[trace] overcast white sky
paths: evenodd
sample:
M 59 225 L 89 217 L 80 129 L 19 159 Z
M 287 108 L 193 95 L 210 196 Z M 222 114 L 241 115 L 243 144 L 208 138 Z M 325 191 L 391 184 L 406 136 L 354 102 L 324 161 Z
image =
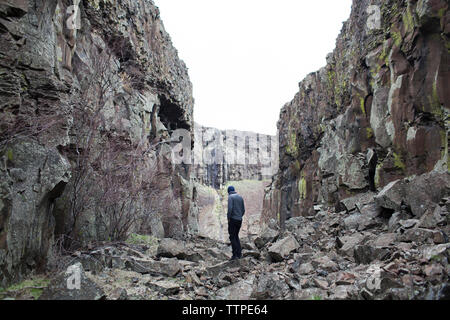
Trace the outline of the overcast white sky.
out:
M 281 107 L 292 99 L 298 90 L 298 83 L 309 73 L 317 70 L 326 64 L 326 55 L 334 49 L 336 37 L 350 14 L 352 0 L 160 0 L 154 0 L 160 9 L 165 28 L 169 33 L 181 59 L 185 61 L 193 84 L 195 101 L 194 114 L 195 121 L 203 125 L 224 129 L 233 129 L 270 134 L 276 134 L 276 125 Z

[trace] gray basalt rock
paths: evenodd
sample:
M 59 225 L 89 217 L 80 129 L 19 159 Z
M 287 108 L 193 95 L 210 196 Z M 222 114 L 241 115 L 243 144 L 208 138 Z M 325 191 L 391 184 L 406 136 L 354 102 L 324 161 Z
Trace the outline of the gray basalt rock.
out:
M 55 218 L 52 211 L 55 199 L 61 195 L 71 176 L 69 161 L 59 153 L 56 148 L 45 147 L 32 140 L 28 140 L 8 146 L 0 155 L 2 159 L 0 167 L 0 217 L 0 256 L 4 256 L 0 260 L 0 285 L 4 285 L 21 277 L 20 270 L 29 271 L 33 268 L 45 268 L 47 254 L 53 242 L 53 238 Z M 25 259 L 28 265 L 23 264 Z
M 423 243 L 428 241 L 433 241 L 433 231 L 428 229 L 420 228 L 414 228 L 406 230 L 403 234 L 399 236 L 399 239 L 404 242 L 416 242 Z
M 170 277 L 174 277 L 180 272 L 182 268 L 180 264 L 177 259 L 172 259 L 162 258 L 161 261 L 156 261 L 147 259 L 143 259 L 131 258 L 125 264 L 129 270 L 144 274 L 149 274 L 162 275 Z
M 256 283 L 255 288 L 252 294 L 252 298 L 259 300 L 277 299 L 281 299 L 289 293 L 289 288 L 285 281 L 278 275 L 271 273 L 265 273 L 260 275 Z
M 348 198 L 341 200 L 342 203 L 345 207 L 347 211 L 352 211 L 356 209 L 360 210 L 366 205 L 372 202 L 375 195 L 374 193 L 363 193 L 353 197 Z
M 180 59 L 160 19 L 159 10 L 151 0 L 140 1 L 124 0 L 114 2 L 80 1 L 81 30 L 67 28 L 67 9 L 72 3 L 65 1 L 10 0 L 1 2 L 2 30 L 0 37 L 0 91 L 0 159 L 0 286 L 19 281 L 33 269 L 41 269 L 45 267 L 53 235 L 69 234 L 72 238 L 77 234 L 79 243 L 86 244 L 91 241 L 108 240 L 108 214 L 97 214 L 106 204 L 101 199 L 104 184 L 102 167 L 112 163 L 120 165 L 120 160 L 109 161 L 101 157 L 115 151 L 125 155 L 139 149 L 152 149 L 151 144 L 162 142 L 160 149 L 144 155 L 135 171 L 147 182 L 145 194 L 133 194 L 134 200 L 130 209 L 139 213 L 140 224 L 133 226 L 132 231 L 170 237 L 197 231 L 191 170 L 174 165 L 162 155 L 163 142 L 175 129 L 186 129 L 193 137 L 193 104 L 192 87 L 185 64 Z M 104 104 L 100 103 L 100 111 L 93 130 L 83 118 L 79 109 L 88 106 L 95 108 L 100 100 L 96 84 L 107 78 L 113 86 L 107 90 Z M 73 172 L 79 154 L 88 149 L 79 142 L 90 135 L 91 153 L 85 167 L 89 171 L 80 187 Z M 70 200 L 74 192 L 82 199 L 85 209 L 74 224 Z M 151 165 L 153 157 L 158 158 L 156 182 L 145 178 L 155 170 Z M 123 199 L 128 199 L 133 192 L 130 187 L 129 194 L 124 191 Z M 123 162 L 121 175 L 129 170 Z M 79 230 L 71 230 L 73 225 Z
M 377 0 L 372 2 L 354 1 L 350 17 L 344 24 L 333 52 L 328 55 L 326 66 L 308 75 L 299 84 L 299 90 L 293 99 L 282 107 L 278 124 L 280 166 L 272 187 L 267 193 L 265 204 L 267 210 L 280 215 L 281 222 L 293 217 L 314 215 L 314 205 L 321 204 L 334 206 L 341 211 L 355 209 L 355 196 L 376 192 L 388 186 L 386 193 L 380 195 L 377 202 L 386 209 L 400 211 L 403 200 L 416 217 L 421 217 L 425 211 L 440 201 L 443 191 L 448 190 L 448 145 L 450 97 L 447 89 L 446 72 L 450 64 L 448 48 L 448 4 L 445 0 L 406 2 L 394 0 L 387 5 L 385 1 Z M 379 26 L 370 26 L 369 6 L 378 6 L 382 18 Z M 441 172 L 445 176 L 426 175 L 434 170 Z M 417 176 L 405 185 L 401 179 Z M 437 74 L 433 79 L 424 75 Z M 398 179 L 402 181 L 389 185 Z
M 327 256 L 323 256 L 313 259 L 311 263 L 313 267 L 317 270 L 318 269 L 324 270 L 328 272 L 335 272 L 339 270 L 339 267 L 337 263 L 332 260 Z
M 168 238 L 163 238 L 160 243 L 157 251 L 157 255 L 161 257 L 172 258 L 177 257 L 175 258 L 183 259 L 187 256 L 188 248 L 186 248 L 186 246 L 185 242 L 179 240 Z
M 254 242 L 256 246 L 260 249 L 266 245 L 266 244 L 271 242 L 275 240 L 278 236 L 280 234 L 276 231 L 272 229 L 268 228 L 266 228 L 255 240 Z
M 287 258 L 293 251 L 297 250 L 300 246 L 294 236 L 290 235 L 289 236 L 283 239 L 279 240 L 271 246 L 270 247 L 268 252 L 272 260 L 278 262 L 283 260 Z
M 375 198 L 377 205 L 383 208 L 397 211 L 401 210 L 402 203 L 405 197 L 405 182 L 401 181 L 402 180 L 398 180 L 390 183 L 380 191 L 378 195 Z
M 390 183 L 374 198 L 379 207 L 396 211 L 401 211 L 403 207 L 410 208 L 411 213 L 418 218 L 422 217 L 428 210 L 434 211 L 440 202 L 448 193 L 450 189 L 450 173 L 446 172 L 433 171 L 416 177 L 397 180 Z
M 388 257 L 388 256 L 390 252 L 388 249 L 381 247 L 375 247 L 368 245 L 359 245 L 354 248 L 354 258 L 356 263 L 361 264 L 369 264 L 377 260 L 382 260 Z
M 166 296 L 177 294 L 180 290 L 180 286 L 176 283 L 172 281 L 164 280 L 160 280 L 162 281 L 151 281 L 147 283 L 147 286 L 151 289 L 158 292 L 163 295 Z
M 359 234 L 352 234 L 354 235 L 346 236 L 338 238 L 339 242 L 343 245 L 339 248 L 339 252 L 340 252 L 345 255 L 349 256 L 353 256 L 353 251 L 355 247 L 363 242 L 365 237 L 363 235 Z
M 222 288 L 218 291 L 216 295 L 216 299 L 221 300 L 250 300 L 252 296 L 255 279 L 255 275 L 251 275 L 246 279 L 241 280 L 229 286 Z

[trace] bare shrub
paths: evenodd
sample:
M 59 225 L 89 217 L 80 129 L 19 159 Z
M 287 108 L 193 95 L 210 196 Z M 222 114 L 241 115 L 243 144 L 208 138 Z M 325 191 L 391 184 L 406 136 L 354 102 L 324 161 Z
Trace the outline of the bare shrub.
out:
M 124 240 L 139 221 L 142 215 L 152 214 L 150 209 L 154 191 L 151 187 L 155 180 L 155 165 L 150 156 L 158 144 L 150 144 L 145 130 L 139 142 L 133 142 L 127 139 L 119 108 L 113 101 L 115 97 L 136 87 L 133 83 L 134 78 L 121 69 L 118 61 L 112 53 L 121 51 L 117 49 L 108 51 L 104 50 L 91 53 L 90 65 L 85 67 L 86 78 L 80 80 L 81 86 L 80 94 L 74 96 L 74 143 L 71 148 L 73 168 L 69 201 L 70 225 L 66 233 L 68 237 L 63 245 L 67 248 L 74 245 L 80 238 L 81 222 L 86 214 L 95 214 L 95 218 L 106 232 L 110 241 Z M 107 129 L 113 125 L 114 130 Z
M 9 144 L 13 144 L 15 141 L 30 138 L 37 138 L 42 134 L 49 131 L 55 126 L 63 123 L 62 115 L 49 115 L 31 116 L 24 114 L 20 114 L 17 116 L 13 116 L 4 114 L 0 119 L 0 123 L 2 123 L 2 127 L 0 131 L 0 148 L 4 147 Z M 6 119 L 7 116 L 10 119 Z

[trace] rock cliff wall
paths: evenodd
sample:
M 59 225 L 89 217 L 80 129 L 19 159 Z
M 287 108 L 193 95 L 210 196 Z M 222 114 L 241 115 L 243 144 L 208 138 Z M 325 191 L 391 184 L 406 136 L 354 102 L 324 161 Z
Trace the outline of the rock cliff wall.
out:
M 420 175 L 435 170 L 448 173 L 449 165 L 448 157 L 450 92 L 450 14 L 448 1 L 440 0 L 358 0 L 354 0 L 350 19 L 345 22 L 336 43 L 336 49 L 327 58 L 327 65 L 318 71 L 310 74 L 298 85 L 300 89 L 293 100 L 282 108 L 278 125 L 280 144 L 280 163 L 279 172 L 265 198 L 265 219 L 278 216 L 282 223 L 289 217 L 315 215 L 314 205 L 321 203 L 339 207 L 342 200 L 360 193 L 378 190 L 395 180 L 414 175 Z
M 187 129 L 193 133 L 193 107 L 192 88 L 185 65 L 179 58 L 161 21 L 158 9 L 151 0 L 83 0 L 76 6 L 69 0 L 1 0 L 0 5 L 0 220 L 0 286 L 19 280 L 30 271 L 45 268 L 55 234 L 63 243 L 72 245 L 93 240 L 108 240 L 121 237 L 125 231 L 134 230 L 135 226 L 159 236 L 178 236 L 197 230 L 190 167 L 173 165 L 169 158 L 168 146 L 164 141 L 174 129 Z
M 214 128 L 210 128 L 195 124 L 194 136 L 195 140 L 194 153 L 194 174 L 198 181 L 204 185 L 219 189 L 229 181 L 256 180 L 260 181 L 270 179 L 276 173 L 278 166 L 278 142 L 276 137 L 252 132 L 232 130 L 221 130 Z

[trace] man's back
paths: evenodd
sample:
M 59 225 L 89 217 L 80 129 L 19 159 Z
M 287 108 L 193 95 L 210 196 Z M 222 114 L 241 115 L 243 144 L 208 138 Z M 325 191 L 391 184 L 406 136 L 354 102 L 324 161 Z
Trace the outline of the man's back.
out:
M 242 218 L 245 213 L 245 206 L 243 198 L 238 194 L 236 192 L 232 192 L 229 194 L 228 201 L 228 213 L 227 215 L 228 219 L 232 219 L 242 221 Z

